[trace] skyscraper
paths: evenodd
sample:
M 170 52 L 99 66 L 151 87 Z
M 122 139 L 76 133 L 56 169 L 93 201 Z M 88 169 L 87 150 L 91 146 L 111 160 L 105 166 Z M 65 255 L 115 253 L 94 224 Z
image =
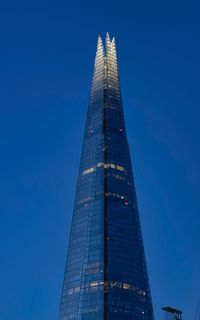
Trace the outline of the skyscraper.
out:
M 105 51 L 101 37 L 98 38 L 97 48 L 91 92 L 89 103 L 77 187 L 68 251 L 60 309 L 59 320 L 69 320 L 73 319 L 84 320 L 150 320 L 154 319 L 147 271 L 137 203 L 128 144 L 126 134 L 118 71 L 115 42 L 114 37 L 111 41 L 107 33 Z

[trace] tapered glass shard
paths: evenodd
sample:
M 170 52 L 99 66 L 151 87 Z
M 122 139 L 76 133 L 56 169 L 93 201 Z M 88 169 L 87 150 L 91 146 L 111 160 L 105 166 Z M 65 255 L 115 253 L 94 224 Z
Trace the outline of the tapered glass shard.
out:
M 90 96 L 83 143 L 77 186 L 68 250 L 61 301 L 60 307 L 59 320 L 69 320 L 73 319 L 84 320 L 153 320 L 154 318 L 147 270 L 136 196 L 130 156 L 126 133 L 120 87 L 115 40 L 110 38 L 107 33 L 105 50 L 100 36 L 98 40 L 92 85 Z

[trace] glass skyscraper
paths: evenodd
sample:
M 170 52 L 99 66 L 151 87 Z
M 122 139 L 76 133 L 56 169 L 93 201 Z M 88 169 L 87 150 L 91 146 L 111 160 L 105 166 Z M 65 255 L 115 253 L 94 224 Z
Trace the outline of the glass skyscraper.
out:
M 126 133 L 118 72 L 115 42 L 114 37 L 112 41 L 107 33 L 105 49 L 100 36 L 98 41 L 91 92 L 90 96 L 83 144 L 80 165 L 68 251 L 60 308 L 59 320 L 154 320 L 146 263 L 133 177 L 130 156 Z

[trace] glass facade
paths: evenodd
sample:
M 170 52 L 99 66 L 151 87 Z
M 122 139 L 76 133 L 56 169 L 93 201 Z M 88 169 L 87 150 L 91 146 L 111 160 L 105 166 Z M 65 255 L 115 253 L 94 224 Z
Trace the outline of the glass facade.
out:
M 105 52 L 101 38 L 98 39 L 92 86 L 89 103 L 76 193 L 64 280 L 60 307 L 59 320 L 69 320 L 73 319 L 84 320 L 150 320 L 154 319 L 141 230 L 129 150 L 126 134 L 118 73 L 118 69 L 115 44 L 115 38 L 111 40 L 107 33 Z

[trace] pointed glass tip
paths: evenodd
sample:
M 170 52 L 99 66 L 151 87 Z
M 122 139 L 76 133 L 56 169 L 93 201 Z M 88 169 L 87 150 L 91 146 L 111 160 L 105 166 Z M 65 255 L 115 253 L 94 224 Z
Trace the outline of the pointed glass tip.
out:
M 108 32 L 106 34 L 106 40 L 107 38 L 110 42 L 110 36 Z
M 106 36 L 106 42 L 108 42 L 110 44 L 114 44 L 115 42 L 115 37 L 113 37 L 111 38 L 109 33 L 107 31 Z
M 102 42 L 102 39 L 100 35 L 98 35 L 98 42 Z

